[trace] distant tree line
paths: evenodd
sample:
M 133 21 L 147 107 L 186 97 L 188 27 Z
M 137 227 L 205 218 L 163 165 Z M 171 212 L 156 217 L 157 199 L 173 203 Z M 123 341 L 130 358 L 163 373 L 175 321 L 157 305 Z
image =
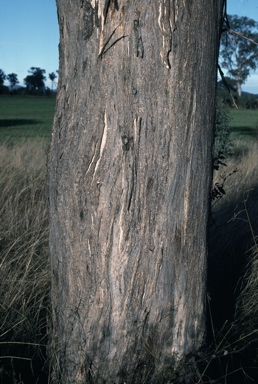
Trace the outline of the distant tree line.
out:
M 0 68 L 0 93 L 9 93 L 13 94 L 16 93 L 20 93 L 35 94 L 40 95 L 53 93 L 56 84 L 55 81 L 56 80 L 58 71 L 49 73 L 48 77 L 52 84 L 51 89 L 45 86 L 45 82 L 47 79 L 45 70 L 38 67 L 31 67 L 28 71 L 29 75 L 26 76 L 23 80 L 25 87 L 16 87 L 19 83 L 17 74 L 13 73 L 6 75 L 4 71 Z M 4 85 L 4 82 L 7 80 L 9 83 L 9 87 Z

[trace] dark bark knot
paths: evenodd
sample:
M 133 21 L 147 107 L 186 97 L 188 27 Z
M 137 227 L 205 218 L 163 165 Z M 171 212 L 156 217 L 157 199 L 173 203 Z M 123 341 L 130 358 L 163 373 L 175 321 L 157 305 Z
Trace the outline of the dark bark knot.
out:
M 89 1 L 85 1 L 84 3 L 83 10 L 84 13 L 83 18 L 83 24 L 84 22 L 83 31 L 83 36 L 84 40 L 87 40 L 92 35 L 94 28 L 94 10 Z
M 122 147 L 124 151 L 128 151 L 131 147 L 133 150 L 133 137 L 130 137 L 126 135 L 124 135 L 121 137 L 122 141 Z
M 137 20 L 134 20 L 134 30 L 136 30 L 137 31 L 139 27 L 139 20 L 135 19 Z

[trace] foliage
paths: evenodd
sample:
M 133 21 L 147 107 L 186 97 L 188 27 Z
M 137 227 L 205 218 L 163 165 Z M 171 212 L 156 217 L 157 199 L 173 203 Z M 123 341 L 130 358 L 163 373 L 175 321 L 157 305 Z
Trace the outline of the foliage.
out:
M 57 75 L 53 72 L 51 73 L 49 73 L 49 78 L 52 82 L 53 81 L 57 78 Z
M 15 85 L 19 83 L 17 76 L 17 74 L 13 73 L 7 75 L 7 79 L 10 83 L 11 87 L 12 90 L 15 86 Z
M 51 90 L 45 87 L 46 76 L 45 75 L 46 71 L 38 67 L 32 67 L 27 71 L 31 74 L 24 79 L 24 84 L 26 85 L 27 93 L 24 87 L 19 87 L 19 89 L 14 89 L 19 82 L 17 74 L 11 73 L 6 76 L 3 70 L 0 68 L 0 94 L 8 94 L 15 95 L 17 94 L 22 95 L 26 93 L 37 95 L 51 95 Z M 55 80 L 58 76 L 53 72 L 49 74 L 49 78 L 52 82 L 52 93 L 54 88 Z M 6 78 L 10 84 L 11 92 L 9 87 L 3 85 Z
M 236 97 L 236 101 L 238 105 L 238 106 L 249 110 L 250 109 L 257 109 L 258 107 L 258 97 L 252 94 L 242 93 L 241 97 L 237 99 Z
M 44 81 L 46 80 L 45 74 L 46 72 L 45 70 L 38 67 L 32 67 L 27 71 L 31 74 L 24 79 L 24 82 L 26 86 L 29 91 L 42 90 L 44 89 L 45 85 Z
M 252 94 L 247 93 L 243 92 L 241 95 L 241 97 L 238 96 L 238 94 L 234 94 L 234 98 L 236 103 L 239 108 L 247 109 L 248 110 L 253 109 L 257 109 L 258 107 L 258 97 Z
M 54 82 L 57 77 L 58 76 L 54 73 L 56 72 L 51 72 L 53 73 L 49 73 L 49 79 L 51 80 L 52 84 L 52 92 L 53 90 Z
M 1 68 L 0 70 L 0 86 L 2 86 L 3 85 L 6 78 L 6 76 L 3 70 Z
M 224 81 L 226 82 L 227 86 L 231 92 L 235 92 L 237 89 L 237 87 L 236 80 L 228 76 L 224 76 Z M 225 87 L 222 78 L 217 84 L 219 89 L 225 89 Z
M 230 122 L 231 118 L 230 117 L 230 113 L 228 109 L 225 109 L 222 104 L 217 105 L 216 116 L 216 120 L 215 139 L 215 143 L 214 154 L 215 158 L 219 158 L 219 154 L 224 154 L 222 155 L 227 156 L 231 154 L 231 150 L 233 145 L 233 143 L 230 137 L 231 129 Z
M 2 87 L 0 84 L 0 93 L 1 95 L 5 95 L 9 94 L 9 88 L 6 86 L 2 85 Z
M 245 17 L 240 17 L 236 15 L 232 16 L 228 15 L 228 18 L 230 29 L 226 25 L 226 33 L 223 33 L 221 39 L 220 62 L 220 66 L 227 69 L 230 75 L 236 82 L 239 96 L 241 96 L 241 85 L 244 84 L 251 71 L 256 69 L 258 61 L 258 46 L 253 41 L 258 42 L 258 23 L 252 19 Z M 244 38 L 238 34 L 239 33 L 245 36 Z
M 230 138 L 230 129 L 231 131 L 230 122 L 230 116 L 229 111 L 224 108 L 222 104 L 218 104 L 216 111 L 216 116 L 215 139 L 214 148 L 213 169 L 218 171 L 222 166 L 226 166 L 225 161 L 226 157 L 231 154 L 231 148 L 233 145 L 232 141 Z M 226 180 L 225 176 L 220 182 L 216 182 L 213 186 L 212 190 L 211 195 L 212 200 L 216 200 L 221 198 L 225 195 L 224 184 Z
M 236 88 L 232 86 L 232 82 L 228 82 L 228 80 L 226 80 L 228 84 L 229 88 L 231 92 L 231 96 L 228 91 L 228 90 L 225 89 L 224 85 L 219 82 L 218 85 L 218 92 L 217 90 L 218 97 L 221 103 L 228 107 L 232 108 L 236 108 L 235 107 L 236 104 L 238 108 L 248 109 L 249 110 L 258 108 L 258 96 L 251 93 L 243 92 L 242 92 L 240 97 L 236 91 Z M 232 99 L 233 96 L 234 102 Z

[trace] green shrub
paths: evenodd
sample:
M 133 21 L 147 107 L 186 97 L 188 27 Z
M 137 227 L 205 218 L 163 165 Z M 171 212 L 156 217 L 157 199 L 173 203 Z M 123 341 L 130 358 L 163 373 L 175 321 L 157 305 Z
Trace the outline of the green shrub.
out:
M 258 106 L 258 100 L 256 96 L 252 94 L 250 94 L 242 93 L 241 97 L 238 98 L 238 106 L 242 108 L 249 109 L 256 109 Z
M 230 155 L 232 150 L 233 145 L 233 141 L 230 137 L 231 130 L 230 121 L 230 114 L 229 110 L 224 107 L 221 103 L 218 103 L 216 114 L 215 140 L 214 155 L 215 159 L 219 157 L 219 154 L 223 154 L 226 157 Z
M 258 107 L 258 96 L 250 93 L 243 92 L 241 96 L 239 97 L 238 93 L 231 88 L 231 94 L 224 88 L 221 86 L 219 86 L 217 92 L 218 98 L 221 104 L 223 104 L 230 108 L 235 108 L 234 104 L 233 99 L 238 107 L 242 109 L 257 109 Z
M 1 95 L 5 95 L 9 94 L 9 88 L 7 86 L 1 85 L 0 88 L 0 93 Z

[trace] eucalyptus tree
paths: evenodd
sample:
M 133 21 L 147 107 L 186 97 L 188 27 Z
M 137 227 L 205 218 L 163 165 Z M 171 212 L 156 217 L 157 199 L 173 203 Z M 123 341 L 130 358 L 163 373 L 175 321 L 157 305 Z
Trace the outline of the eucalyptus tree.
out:
M 53 73 L 49 73 L 49 79 L 51 80 L 52 84 L 52 93 L 53 91 L 54 84 L 56 77 L 57 79 L 57 74 L 56 76 L 55 72 L 51 72 Z
M 45 82 L 46 78 L 45 74 L 46 72 L 45 70 L 38 67 L 31 67 L 30 70 L 28 70 L 29 75 L 24 79 L 24 83 L 28 89 L 33 91 L 38 90 L 43 90 L 45 86 Z
M 13 73 L 7 75 L 7 79 L 9 82 L 12 90 L 19 82 L 18 79 L 17 74 Z
M 211 186 L 216 94 L 216 75 L 223 0 L 212 0 L 207 8 L 206 0 L 185 1 L 167 0 L 150 1 L 144 0 L 79 1 L 57 0 L 58 15 L 60 30 L 60 64 L 57 102 L 49 160 L 50 210 L 50 242 L 52 273 L 52 307 L 53 311 L 52 348 L 55 359 L 52 378 L 55 383 L 124 383 L 163 382 L 185 357 L 199 350 L 205 339 L 206 251 L 207 227 Z
M 221 66 L 228 70 L 228 74 L 236 81 L 238 95 L 241 96 L 241 87 L 250 75 L 251 71 L 256 70 L 258 62 L 258 23 L 252 19 L 244 16 L 240 17 L 236 15 L 232 16 L 228 15 L 228 22 L 227 30 L 222 34 L 220 55 L 221 57 Z

